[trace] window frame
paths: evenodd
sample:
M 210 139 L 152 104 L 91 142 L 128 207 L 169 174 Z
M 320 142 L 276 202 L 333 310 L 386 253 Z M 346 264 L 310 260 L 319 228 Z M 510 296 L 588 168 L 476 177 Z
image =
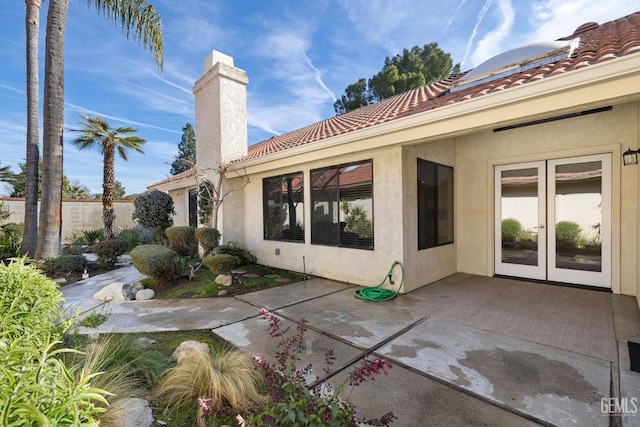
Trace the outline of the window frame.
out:
M 336 247 L 366 250 L 374 250 L 375 246 L 374 223 L 374 182 L 373 159 L 367 159 L 358 161 L 329 166 L 310 170 L 311 218 L 311 244 Z M 352 167 L 363 166 L 368 165 L 371 171 L 368 184 L 369 188 L 365 195 L 370 197 L 370 214 L 364 220 L 371 223 L 365 226 L 370 229 L 370 237 L 360 237 L 344 231 L 346 221 L 341 221 L 343 217 L 342 205 L 344 201 L 340 194 L 348 192 L 341 190 L 340 178 L 345 169 Z M 335 199 L 319 199 L 318 191 L 314 187 L 314 183 L 321 175 L 334 170 L 336 175 L 328 181 L 336 180 L 335 187 Z M 316 202 L 327 202 L 337 207 L 337 222 L 333 221 L 329 222 L 315 220 Z M 321 222 L 325 228 L 321 233 L 318 228 Z
M 262 183 L 263 221 L 263 240 L 276 241 L 299 243 L 305 243 L 304 186 L 304 173 L 301 171 L 262 178 Z M 269 204 L 269 191 L 266 184 L 279 180 L 279 188 L 283 188 L 288 178 L 300 178 L 300 188 L 294 191 L 300 195 L 298 203 L 302 201 L 302 215 L 297 215 L 297 205 L 295 210 L 296 214 L 293 218 L 296 222 L 293 227 L 297 227 L 298 220 L 301 220 L 301 230 L 290 234 L 291 237 L 285 237 L 284 229 L 280 230 L 280 237 L 273 237 L 272 229 L 269 226 L 273 227 L 274 224 L 269 224 L 269 219 L 271 218 Z M 280 201 L 277 205 L 281 207 L 281 212 L 285 212 L 284 207 L 290 203 L 285 200 L 286 192 L 280 190 Z M 287 218 L 290 228 L 292 219 L 291 210 L 287 209 Z
M 455 188 L 455 182 L 454 167 L 423 159 L 417 158 L 417 204 L 417 240 L 418 250 L 428 249 L 455 243 L 455 213 L 454 208 L 455 198 L 454 194 Z M 447 235 L 451 238 L 440 238 L 440 227 L 442 210 L 440 197 L 441 191 L 440 173 L 445 170 L 449 173 L 448 180 L 443 182 L 448 188 L 449 198 L 446 202 L 447 228 Z M 430 179 L 431 184 L 421 182 L 421 178 Z M 435 194 L 427 194 L 429 188 L 436 189 Z

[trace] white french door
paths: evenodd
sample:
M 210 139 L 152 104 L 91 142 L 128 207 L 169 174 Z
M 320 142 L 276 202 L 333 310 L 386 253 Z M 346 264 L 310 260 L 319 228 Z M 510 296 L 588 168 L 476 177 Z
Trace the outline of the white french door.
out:
M 498 166 L 495 169 L 495 274 L 609 288 L 611 287 L 611 154 L 605 154 Z

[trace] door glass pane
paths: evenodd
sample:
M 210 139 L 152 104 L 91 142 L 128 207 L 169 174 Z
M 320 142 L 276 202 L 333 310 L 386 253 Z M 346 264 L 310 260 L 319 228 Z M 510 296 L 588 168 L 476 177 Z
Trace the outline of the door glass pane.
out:
M 525 169 L 501 171 L 501 223 L 502 245 L 502 263 L 538 266 L 538 227 L 539 223 L 538 214 L 538 168 L 527 168 Z
M 555 184 L 556 192 L 555 201 L 556 267 L 566 269 L 602 272 L 602 242 L 601 235 L 602 213 L 602 161 L 557 165 L 555 172 Z

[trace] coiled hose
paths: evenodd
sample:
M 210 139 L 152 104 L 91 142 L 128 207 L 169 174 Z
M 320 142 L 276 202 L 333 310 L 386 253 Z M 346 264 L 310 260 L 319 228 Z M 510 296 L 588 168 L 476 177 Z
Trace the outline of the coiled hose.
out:
M 355 297 L 365 300 L 379 302 L 388 301 L 396 297 L 403 284 L 405 274 L 403 265 L 398 261 L 394 261 L 391 266 L 389 271 L 381 283 L 377 286 L 356 290 L 354 293 Z M 401 279 L 398 288 L 394 291 L 380 287 L 388 278 L 391 284 L 395 283 L 391 280 L 394 269 L 397 265 L 399 265 L 401 270 Z

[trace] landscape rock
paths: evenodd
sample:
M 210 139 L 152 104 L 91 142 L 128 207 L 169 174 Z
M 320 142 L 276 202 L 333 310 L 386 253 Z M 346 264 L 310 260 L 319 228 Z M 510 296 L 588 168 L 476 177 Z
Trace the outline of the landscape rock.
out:
M 217 297 L 223 297 L 228 295 L 230 293 L 227 290 L 223 289 L 224 290 L 220 290 L 217 295 L 219 296 Z
M 123 295 L 126 300 L 132 300 L 136 299 L 136 295 L 138 291 L 135 287 L 130 284 L 124 284 L 122 287 L 122 291 Z
M 153 289 L 143 289 L 136 292 L 135 299 L 139 301 L 144 300 L 149 300 L 154 298 L 155 297 L 155 293 Z
M 148 402 L 146 400 L 138 398 L 127 398 L 117 401 L 109 407 L 109 412 L 117 414 L 117 420 L 109 424 L 125 427 L 151 427 L 154 422 L 153 414 Z
M 210 352 L 208 345 L 204 343 L 193 340 L 189 340 L 181 343 L 176 349 L 169 360 L 174 361 L 179 364 L 181 360 L 188 356 L 192 353 L 200 351 Z
M 93 299 L 97 301 L 107 302 L 108 301 L 126 301 L 123 292 L 123 282 L 115 282 L 106 286 L 94 294 Z
M 157 341 L 154 339 L 152 339 L 144 337 L 139 337 L 141 338 L 137 338 L 135 341 L 136 344 L 144 346 L 153 344 Z
M 58 278 L 54 279 L 54 282 L 59 285 L 65 285 L 67 284 L 67 280 L 64 278 Z
M 229 275 L 221 274 L 216 277 L 215 282 L 216 283 L 227 287 L 232 285 L 233 283 L 233 276 Z
M 135 281 L 137 282 L 133 282 L 132 285 L 134 287 L 138 290 L 140 290 L 144 289 L 144 285 L 139 281 Z

